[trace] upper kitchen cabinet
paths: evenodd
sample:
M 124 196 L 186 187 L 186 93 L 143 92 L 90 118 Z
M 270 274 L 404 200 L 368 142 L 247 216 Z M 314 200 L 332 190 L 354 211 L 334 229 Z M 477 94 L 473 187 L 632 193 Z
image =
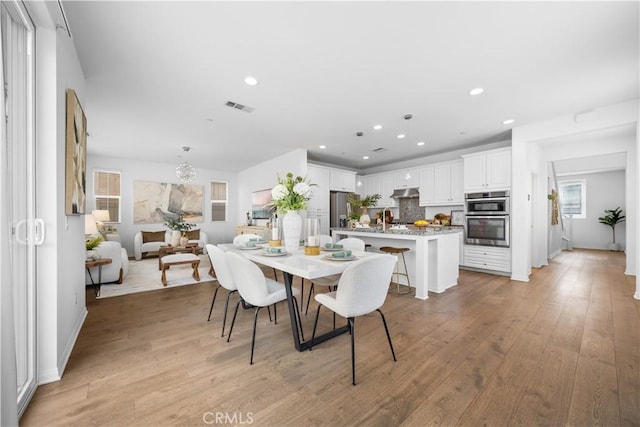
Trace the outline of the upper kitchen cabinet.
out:
M 432 165 L 420 169 L 420 206 L 442 206 L 463 204 L 464 195 L 463 188 L 463 181 L 464 165 L 462 160 Z
M 393 193 L 395 183 L 394 182 L 394 173 L 383 173 L 381 174 L 369 175 L 362 177 L 363 183 L 363 191 L 360 193 L 362 197 L 375 194 L 380 194 L 381 198 L 377 203 L 377 207 L 393 207 L 397 206 L 396 200 L 390 197 Z
M 309 183 L 316 184 L 311 186 L 312 196 L 307 204 L 307 208 L 308 212 L 321 211 L 329 212 L 329 195 L 330 191 L 329 187 L 330 177 L 330 170 L 326 168 L 310 164 L 308 164 L 307 171 L 307 178 Z
M 413 188 L 417 188 L 420 184 L 419 175 L 419 171 L 416 169 L 408 169 L 408 170 L 394 173 L 394 189 Z
M 511 149 L 507 148 L 464 155 L 464 192 L 481 191 L 504 190 L 511 188 Z
M 330 190 L 335 191 L 352 192 L 356 192 L 355 183 L 355 172 L 346 171 L 330 169 Z

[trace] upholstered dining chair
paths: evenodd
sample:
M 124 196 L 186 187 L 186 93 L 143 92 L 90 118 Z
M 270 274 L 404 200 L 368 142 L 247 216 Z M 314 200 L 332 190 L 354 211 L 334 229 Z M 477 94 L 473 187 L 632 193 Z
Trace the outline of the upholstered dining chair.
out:
M 224 335 L 230 295 L 238 291 L 227 260 L 227 254 L 222 250 L 216 246 L 208 243 L 206 246 L 209 257 L 214 270 L 216 279 L 219 285 L 216 288 L 213 295 L 208 318 L 207 320 L 210 321 L 213 308 L 218 290 L 222 287 L 227 290 L 227 294 L 225 304 L 221 337 L 225 336 Z
M 355 332 L 354 327 L 355 317 L 362 316 L 376 311 L 380 314 L 385 330 L 394 361 L 397 361 L 385 318 L 380 308 L 384 304 L 387 294 L 389 282 L 396 262 L 395 257 L 388 255 L 374 255 L 352 263 L 346 268 L 341 277 L 336 291 L 315 295 L 315 300 L 319 303 L 314 323 L 311 342 L 313 345 L 320 309 L 323 306 L 343 317 L 347 318 L 351 337 L 352 384 L 356 386 L 355 373 Z
M 277 323 L 277 309 L 276 303 L 283 301 L 287 299 L 285 285 L 265 277 L 263 272 L 257 265 L 240 254 L 232 252 L 227 252 L 227 259 L 240 295 L 241 299 L 236 305 L 232 321 L 227 340 L 229 343 L 240 303 L 246 303 L 255 307 L 251 349 L 250 364 L 253 364 L 253 359 L 255 343 L 255 338 L 258 314 L 260 309 L 272 305 L 274 306 L 274 315 L 276 325 Z M 295 306 L 296 317 L 301 333 L 302 329 L 298 305 L 296 297 L 299 293 L 296 288 L 292 288 L 293 297 Z M 302 338 L 304 341 L 304 336 L 302 333 Z
M 265 240 L 262 236 L 255 234 L 242 234 L 234 237 L 233 242 L 234 246 L 240 246 L 246 243 L 251 241 L 253 239 L 261 240 Z M 274 278 L 276 281 L 278 280 L 277 275 L 277 271 L 274 267 L 273 270 Z
M 308 310 L 312 293 L 315 291 L 315 284 L 328 287 L 331 292 L 337 285 L 340 278 L 339 274 L 314 279 L 311 285 L 308 297 L 305 311 L 305 315 L 308 314 Z M 365 243 L 362 239 L 356 238 L 344 238 L 336 243 L 342 245 L 344 250 L 349 250 L 357 252 L 365 252 Z

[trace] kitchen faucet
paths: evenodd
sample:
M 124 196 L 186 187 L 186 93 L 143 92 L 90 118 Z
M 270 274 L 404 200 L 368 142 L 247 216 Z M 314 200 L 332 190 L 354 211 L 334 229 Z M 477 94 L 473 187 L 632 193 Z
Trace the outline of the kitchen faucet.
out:
M 382 215 L 383 225 L 383 232 L 385 232 L 386 228 L 386 218 L 385 211 L 388 210 L 389 210 L 390 213 L 390 207 L 384 207 L 381 214 Z

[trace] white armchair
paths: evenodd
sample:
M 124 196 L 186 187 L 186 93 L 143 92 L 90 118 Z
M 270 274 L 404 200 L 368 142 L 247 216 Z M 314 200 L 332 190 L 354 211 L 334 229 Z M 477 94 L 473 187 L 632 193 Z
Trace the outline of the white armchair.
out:
M 172 230 L 161 231 L 138 231 L 134 236 L 134 256 L 136 260 L 140 260 L 144 256 L 149 253 L 157 253 L 161 246 L 172 244 L 172 237 L 174 233 Z M 199 239 L 189 240 L 189 243 L 197 243 L 202 250 L 203 254 L 207 254 L 206 246 L 208 242 L 208 235 L 203 231 L 199 229 Z
M 103 258 L 110 258 L 113 263 L 102 266 L 101 277 L 101 283 L 116 283 L 121 284 L 129 269 L 129 262 L 127 253 L 125 248 L 122 248 L 120 242 L 110 241 L 104 241 L 94 250 Z M 98 282 L 98 267 L 91 268 L 91 276 L 90 278 L 89 271 L 85 272 L 85 284 L 90 285 Z M 94 277 L 92 282 L 91 277 Z

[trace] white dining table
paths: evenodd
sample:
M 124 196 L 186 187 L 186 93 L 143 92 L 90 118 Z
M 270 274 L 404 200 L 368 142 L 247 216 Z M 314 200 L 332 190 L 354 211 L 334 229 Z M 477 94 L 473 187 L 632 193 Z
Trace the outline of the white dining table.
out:
M 263 248 L 253 249 L 242 249 L 232 244 L 217 244 L 219 248 L 225 251 L 232 251 L 242 254 L 248 259 L 256 263 L 279 270 L 283 272 L 287 301 L 290 317 L 292 333 L 295 348 L 299 351 L 307 350 L 311 345 L 311 340 L 304 341 L 301 337 L 303 333 L 298 328 L 292 290 L 293 277 L 297 276 L 312 281 L 318 278 L 342 273 L 351 263 L 366 257 L 380 255 L 372 253 L 357 251 L 351 251 L 356 259 L 349 261 L 326 259 L 332 253 L 321 251 L 320 255 L 311 256 L 304 254 L 303 247 L 292 253 L 280 256 L 266 255 Z M 349 331 L 348 323 L 346 325 L 314 338 L 313 346 L 322 342 Z

